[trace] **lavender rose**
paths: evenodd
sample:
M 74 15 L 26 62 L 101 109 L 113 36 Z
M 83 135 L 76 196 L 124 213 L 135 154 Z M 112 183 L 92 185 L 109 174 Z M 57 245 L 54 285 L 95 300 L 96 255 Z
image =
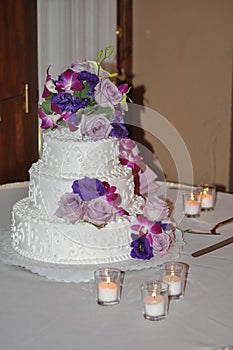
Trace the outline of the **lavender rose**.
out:
M 82 116 L 81 125 L 81 132 L 83 136 L 90 136 L 91 139 L 95 141 L 106 138 L 108 137 L 112 129 L 112 127 L 109 120 L 106 118 L 104 114 L 99 114 L 97 115 L 90 116 L 84 115 Z
M 122 98 L 122 94 L 121 93 L 118 89 L 116 85 L 112 83 L 109 79 L 104 79 L 96 86 L 95 99 L 95 101 L 99 104 L 103 106 L 111 106 L 109 107 L 115 106 L 119 104 Z
M 88 206 L 85 214 L 84 219 L 98 226 L 103 226 L 107 224 L 110 221 L 114 220 L 115 218 L 116 211 L 114 207 L 109 204 L 105 197 L 101 197 L 94 199 L 88 203 Z
M 170 245 L 171 240 L 170 239 L 169 235 L 168 235 L 165 233 L 159 233 L 161 234 L 153 235 L 153 242 L 152 247 L 153 245 L 153 250 L 155 253 L 156 254 L 160 255 L 164 255 L 167 251 Z
M 66 220 L 72 221 L 74 222 L 82 218 L 84 211 L 84 204 L 82 200 L 78 194 L 70 193 L 65 193 L 61 198 L 58 204 L 59 206 L 55 214 L 57 216 L 60 218 L 64 218 Z
M 106 191 L 104 184 L 99 180 L 95 178 L 84 177 L 84 178 L 77 180 L 74 181 L 72 186 L 73 192 L 79 194 L 79 195 L 83 201 L 88 201 L 105 195 Z
M 163 219 L 168 217 L 169 211 L 169 207 L 168 207 L 166 202 L 158 198 L 157 196 L 153 195 L 148 195 L 148 198 L 147 196 L 145 206 L 144 208 L 143 213 L 149 220 L 156 221 L 160 221 Z

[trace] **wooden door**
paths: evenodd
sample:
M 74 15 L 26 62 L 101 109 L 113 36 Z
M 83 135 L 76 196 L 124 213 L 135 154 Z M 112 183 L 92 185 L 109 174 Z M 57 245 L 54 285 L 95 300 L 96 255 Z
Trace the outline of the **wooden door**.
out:
M 37 15 L 36 11 L 37 5 L 36 0 L 0 0 L 0 107 L 0 184 L 11 182 L 28 180 L 28 170 L 32 163 L 38 159 L 38 126 L 37 111 L 38 91 L 37 64 Z

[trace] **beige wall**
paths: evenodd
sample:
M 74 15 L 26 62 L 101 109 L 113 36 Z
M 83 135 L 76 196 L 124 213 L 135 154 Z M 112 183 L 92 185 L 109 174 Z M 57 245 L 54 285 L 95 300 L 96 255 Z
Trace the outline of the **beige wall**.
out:
M 231 131 L 232 56 L 233 51 L 233 0 L 133 0 L 133 57 L 134 87 L 145 86 L 144 104 L 160 113 L 172 123 L 182 137 L 191 156 L 194 172 L 194 183 L 214 183 L 224 185 L 229 188 L 230 137 Z M 147 140 L 152 143 L 153 149 L 169 181 L 177 181 L 177 174 L 176 165 L 172 160 L 172 155 L 167 152 L 166 145 L 163 145 L 154 138 L 146 134 Z

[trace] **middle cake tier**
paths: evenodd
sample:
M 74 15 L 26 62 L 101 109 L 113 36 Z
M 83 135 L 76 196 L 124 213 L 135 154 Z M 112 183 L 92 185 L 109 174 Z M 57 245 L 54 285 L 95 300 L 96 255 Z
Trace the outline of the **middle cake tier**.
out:
M 58 208 L 58 202 L 64 194 L 72 192 L 72 187 L 73 181 L 80 179 L 79 177 L 71 179 L 72 178 L 57 177 L 56 173 L 52 174 L 47 172 L 47 169 L 42 160 L 40 160 L 31 166 L 30 172 L 29 195 L 34 204 L 39 210 L 44 209 L 49 216 L 54 216 L 56 211 Z M 119 164 L 110 170 L 103 173 L 96 173 L 94 177 L 102 181 L 106 181 L 112 186 L 116 186 L 117 190 L 121 197 L 121 207 L 127 210 L 127 208 L 133 200 L 134 196 L 134 181 L 131 169 L 125 166 Z

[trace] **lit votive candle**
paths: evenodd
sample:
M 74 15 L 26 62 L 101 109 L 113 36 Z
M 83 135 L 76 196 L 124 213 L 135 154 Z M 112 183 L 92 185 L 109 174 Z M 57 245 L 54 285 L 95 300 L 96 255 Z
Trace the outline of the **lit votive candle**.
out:
M 112 302 L 116 300 L 117 300 L 118 292 L 117 285 L 115 282 L 111 282 L 110 279 L 110 277 L 106 277 L 106 282 L 100 282 L 98 286 L 98 299 L 104 302 Z
M 213 207 L 213 195 L 211 194 L 203 194 L 202 197 L 202 203 L 201 205 L 203 209 L 208 209 Z
M 188 200 L 185 204 L 185 213 L 188 215 L 198 215 L 199 211 L 200 203 L 196 200 Z
M 182 291 L 181 284 L 181 279 L 180 277 L 175 275 L 172 272 L 171 275 L 167 275 L 163 277 L 163 281 L 167 283 L 169 286 L 168 290 L 168 294 L 171 296 L 180 295 Z
M 164 315 L 165 309 L 165 300 L 163 295 L 153 295 L 152 293 L 152 296 L 149 296 L 145 297 L 144 302 L 145 313 L 149 316 L 155 317 L 159 316 Z
M 202 210 L 209 210 L 214 209 L 215 204 L 216 192 L 216 186 L 214 185 L 203 185 L 201 186 L 202 190 L 202 197 L 201 206 Z

